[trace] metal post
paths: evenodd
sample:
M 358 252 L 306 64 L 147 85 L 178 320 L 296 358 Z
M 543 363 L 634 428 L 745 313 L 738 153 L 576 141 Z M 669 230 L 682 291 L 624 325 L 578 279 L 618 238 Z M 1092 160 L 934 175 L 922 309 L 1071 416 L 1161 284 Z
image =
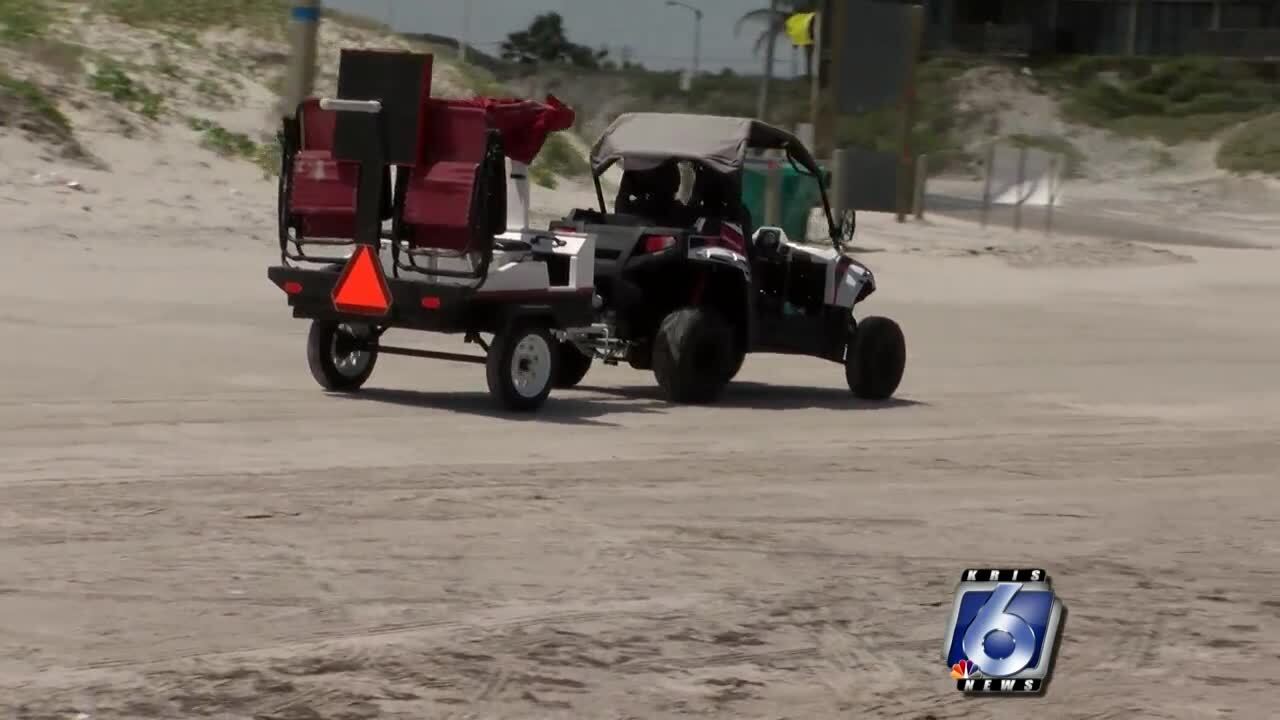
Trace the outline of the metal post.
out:
M 690 75 L 690 84 L 695 81 L 700 72 L 700 48 L 701 24 L 703 17 L 703 12 L 698 8 L 680 0 L 667 0 L 666 5 L 669 7 L 678 7 L 686 9 L 692 12 L 694 16 L 693 53 L 691 70 Z
M 996 147 L 994 142 L 988 143 L 984 164 L 984 185 L 981 209 L 981 223 L 983 227 L 987 227 L 991 201 L 991 193 L 992 175 L 994 171 L 994 164 Z
M 901 152 L 898 176 L 896 220 L 900 223 L 904 222 L 910 202 L 911 184 L 910 174 L 913 163 L 911 147 L 911 136 L 914 125 L 914 112 L 916 87 L 915 70 L 920 48 L 920 37 L 922 28 L 923 10 L 922 6 L 908 6 L 909 29 L 908 68 L 906 85 L 904 89 L 900 117 L 900 141 Z
M 1050 190 L 1048 204 L 1046 210 L 1045 231 L 1046 235 L 1052 235 L 1053 214 L 1059 185 L 1058 178 L 1059 155 L 1055 154 L 1051 158 L 1049 172 L 1049 186 Z
M 917 159 L 915 170 L 914 213 L 917 220 L 923 219 L 925 208 L 925 197 L 926 181 L 928 170 L 928 154 L 921 154 Z
M 1017 178 L 1015 189 L 1014 218 L 1014 227 L 1015 231 L 1020 231 L 1022 223 L 1022 206 L 1025 199 L 1024 192 L 1024 188 L 1027 156 L 1028 150 L 1026 146 L 1019 147 L 1019 158 Z
M 832 215 L 838 222 L 848 205 L 847 201 L 849 193 L 847 178 L 845 170 L 848 166 L 848 149 L 838 148 L 831 153 L 830 170 L 831 178 L 829 200 L 831 207 Z
M 294 0 L 290 15 L 291 56 L 282 111 L 283 117 L 293 118 L 300 103 L 311 94 L 314 85 L 318 23 L 320 18 L 320 0 Z

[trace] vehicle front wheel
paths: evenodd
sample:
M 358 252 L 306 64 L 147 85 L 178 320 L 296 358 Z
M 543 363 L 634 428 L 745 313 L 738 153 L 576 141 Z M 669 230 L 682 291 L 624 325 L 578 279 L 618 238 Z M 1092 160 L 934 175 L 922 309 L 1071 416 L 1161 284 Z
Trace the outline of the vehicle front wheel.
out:
M 581 382 L 589 370 L 592 364 L 592 357 L 584 354 L 574 344 L 567 342 L 559 342 L 558 347 L 558 356 L 559 362 L 556 372 L 554 383 L 555 388 L 573 388 Z
M 652 358 L 653 369 L 658 383 L 668 400 L 679 403 L 704 403 L 714 401 L 720 394 L 727 383 L 727 374 L 733 362 L 732 329 L 716 311 L 703 307 L 687 307 L 672 312 L 663 319 L 654 342 Z
M 846 353 L 845 364 L 846 378 L 851 391 L 859 398 L 870 400 L 885 400 L 892 396 L 900 383 L 904 373 L 906 357 L 905 337 L 900 327 L 895 321 L 888 318 L 873 316 L 863 319 L 855 328 Z
M 557 371 L 557 344 L 546 327 L 537 325 L 517 324 L 495 335 L 489 348 L 486 363 L 486 376 L 490 393 L 505 409 L 522 412 L 532 411 L 540 408 L 550 394 Z
M 351 392 L 359 389 L 372 374 L 378 355 L 378 340 L 371 326 L 360 324 L 337 323 L 316 320 L 311 323 L 307 341 L 307 358 L 310 371 L 314 379 L 326 390 L 342 392 Z

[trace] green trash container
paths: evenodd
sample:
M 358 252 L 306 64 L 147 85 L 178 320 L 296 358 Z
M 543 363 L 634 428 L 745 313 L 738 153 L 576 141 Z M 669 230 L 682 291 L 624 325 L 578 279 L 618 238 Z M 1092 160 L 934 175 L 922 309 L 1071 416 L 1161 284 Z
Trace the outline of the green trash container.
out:
M 783 159 L 779 164 L 781 178 L 780 225 L 791 240 L 805 242 L 811 210 L 820 203 L 820 194 L 817 179 L 797 169 Z M 765 189 L 768 175 L 769 161 L 749 159 L 744 166 L 742 182 L 742 199 L 751 216 L 753 226 L 757 228 L 765 223 Z M 827 168 L 821 168 L 825 176 Z

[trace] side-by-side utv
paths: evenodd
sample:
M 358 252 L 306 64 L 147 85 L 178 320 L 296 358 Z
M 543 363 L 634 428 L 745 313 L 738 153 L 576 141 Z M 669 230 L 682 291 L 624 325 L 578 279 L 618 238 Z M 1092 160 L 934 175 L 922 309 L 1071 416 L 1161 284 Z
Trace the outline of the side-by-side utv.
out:
M 833 217 L 821 170 L 802 142 L 784 130 L 750 119 L 686 114 L 634 113 L 620 116 L 594 144 L 591 159 L 599 209 L 579 209 L 551 226 L 555 232 L 573 231 L 592 238 L 595 249 L 595 285 L 600 307 L 592 327 L 568 330 L 567 335 L 580 354 L 563 358 L 560 385 L 570 385 L 582 378 L 593 357 L 612 364 L 624 360 L 637 369 L 652 369 L 667 398 L 681 402 L 713 401 L 739 370 L 747 352 L 810 355 L 843 364 L 849 388 L 858 397 L 880 401 L 893 395 L 903 375 L 906 354 L 903 334 L 896 322 L 880 316 L 856 320 L 853 309 L 877 288 L 871 271 L 846 253 L 842 244 L 854 232 L 852 212 L 839 225 Z M 774 149 L 819 185 L 831 247 L 819 248 L 791 240 L 780 227 L 753 228 L 753 220 L 741 200 L 742 173 L 749 152 Z M 624 173 L 611 212 L 599 178 L 619 162 Z

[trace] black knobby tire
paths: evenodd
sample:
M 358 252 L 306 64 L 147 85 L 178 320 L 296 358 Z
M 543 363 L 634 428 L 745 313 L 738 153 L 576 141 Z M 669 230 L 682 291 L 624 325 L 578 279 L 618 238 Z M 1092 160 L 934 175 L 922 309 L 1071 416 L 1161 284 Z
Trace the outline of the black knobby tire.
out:
M 326 321 L 316 320 L 311 323 L 307 341 L 307 358 L 310 371 L 314 379 L 327 391 L 350 392 L 360 389 L 373 372 L 378 356 L 378 340 L 370 328 L 358 327 Z
M 859 398 L 870 400 L 885 400 L 893 395 L 901 381 L 904 372 L 906 357 L 905 339 L 899 324 L 888 318 L 874 316 L 863 319 L 856 327 L 847 351 L 845 362 L 846 378 L 851 391 Z
M 561 389 L 574 387 L 582 381 L 592 365 L 592 357 L 585 355 L 574 345 L 568 342 L 559 342 L 558 347 L 558 363 L 553 384 L 555 388 Z
M 717 399 L 727 383 L 726 377 L 733 359 L 733 331 L 720 314 L 713 309 L 702 307 L 687 307 L 675 311 L 666 316 L 660 325 L 654 342 L 652 358 L 653 369 L 658 383 L 668 400 L 680 403 L 706 403 Z
M 554 384 L 558 363 L 558 344 L 545 326 L 527 323 L 518 323 L 495 335 L 489 348 L 486 363 L 486 374 L 489 391 L 494 399 L 505 409 L 518 412 L 534 411 L 544 404 Z M 519 381 L 520 376 L 527 380 L 528 385 Z
M 746 354 L 745 349 L 741 347 L 739 340 L 734 340 L 729 364 L 726 369 L 725 383 L 732 382 L 740 371 L 745 360 Z

